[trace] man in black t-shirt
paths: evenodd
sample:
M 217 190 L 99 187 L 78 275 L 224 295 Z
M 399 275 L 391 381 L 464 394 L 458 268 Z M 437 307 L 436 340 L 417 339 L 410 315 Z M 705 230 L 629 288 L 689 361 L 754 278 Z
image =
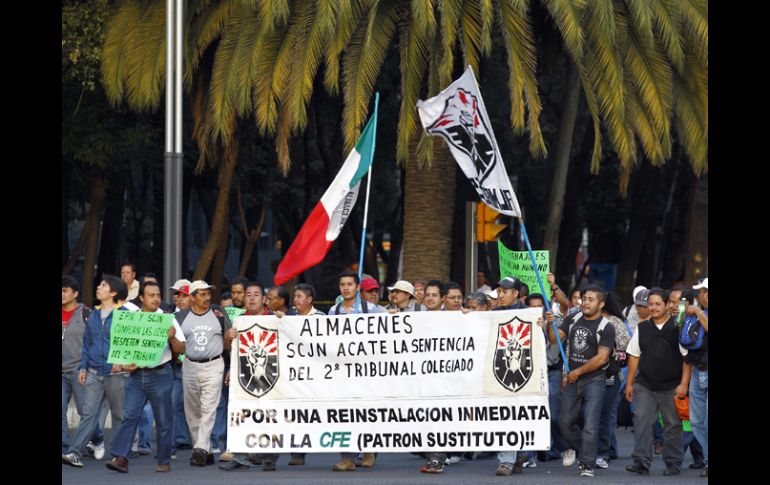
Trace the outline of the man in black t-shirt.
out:
M 563 393 L 559 419 L 562 435 L 572 449 L 578 451 L 577 457 L 581 476 L 593 477 L 597 453 L 597 444 L 602 406 L 605 389 L 605 373 L 603 368 L 608 361 L 615 341 L 615 328 L 600 314 L 604 304 L 605 292 L 599 287 L 592 284 L 583 290 L 582 297 L 581 313 L 566 318 L 558 329 L 559 339 L 567 337 L 569 373 L 564 376 L 562 382 Z M 548 324 L 547 328 L 549 340 L 553 346 L 558 344 L 552 326 Z M 582 436 L 577 424 L 583 402 L 584 422 Z M 563 463 L 569 467 L 575 459 L 568 460 L 568 454 Z

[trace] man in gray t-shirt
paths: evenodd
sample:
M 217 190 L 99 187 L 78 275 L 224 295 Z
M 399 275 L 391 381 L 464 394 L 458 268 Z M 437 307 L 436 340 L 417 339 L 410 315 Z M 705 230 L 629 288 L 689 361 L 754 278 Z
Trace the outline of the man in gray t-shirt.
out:
M 232 340 L 238 335 L 236 329 L 231 327 L 230 320 L 220 307 L 211 305 L 211 286 L 199 279 L 190 285 L 191 306 L 188 312 L 184 310 L 177 313 L 175 318 L 182 330 L 181 334 L 177 333 L 174 337 L 184 343 L 183 381 L 185 414 L 193 442 L 192 465 L 201 466 L 214 463 L 211 447 L 211 434 L 223 384 L 224 363 L 223 352 L 230 349 Z

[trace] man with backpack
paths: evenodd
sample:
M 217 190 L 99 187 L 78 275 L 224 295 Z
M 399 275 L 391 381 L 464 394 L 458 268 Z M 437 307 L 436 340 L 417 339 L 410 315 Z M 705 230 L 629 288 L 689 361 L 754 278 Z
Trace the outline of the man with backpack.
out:
M 702 447 L 706 466 L 702 471 L 700 476 L 707 477 L 708 473 L 708 277 L 693 286 L 693 292 L 698 291 L 696 298 L 697 305 L 692 304 L 687 306 L 680 336 L 680 342 L 688 351 L 685 361 L 691 369 L 691 374 L 689 391 L 690 403 L 690 421 L 694 437 Z
M 214 459 L 211 453 L 211 434 L 223 384 L 225 350 L 229 350 L 233 339 L 237 337 L 237 330 L 233 328 L 227 315 L 221 307 L 211 304 L 211 286 L 201 279 L 190 284 L 191 308 L 176 313 L 175 319 L 182 332 L 177 332 L 174 337 L 185 345 L 178 351 L 186 353 L 183 365 L 184 405 L 186 417 L 194 444 L 190 464 L 196 466 L 214 465 Z
M 571 448 L 578 451 L 577 457 L 581 476 L 593 477 L 595 464 L 597 457 L 597 443 L 605 386 L 605 368 L 615 344 L 615 329 L 600 312 L 604 306 L 605 293 L 603 289 L 595 285 L 589 285 L 583 290 L 581 312 L 566 318 L 558 329 L 558 336 L 554 334 L 552 326 L 547 325 L 548 337 L 552 345 L 557 345 L 557 339 L 567 338 L 567 356 L 569 371 L 562 379 L 563 392 L 560 413 L 560 428 L 563 436 Z M 584 422 L 582 436 L 577 424 L 582 406 L 584 414 Z M 571 466 L 575 459 L 569 460 L 565 457 L 564 466 Z
M 628 401 L 636 398 L 636 428 L 639 432 L 634 433 L 634 449 L 632 456 L 634 463 L 625 467 L 628 472 L 644 475 L 649 474 L 653 453 L 651 433 L 646 432 L 655 422 L 659 409 L 662 416 L 664 425 L 663 456 L 666 466 L 663 476 L 676 475 L 680 473 L 680 468 L 683 460 L 682 427 L 674 402 L 674 397 L 683 399 L 687 394 L 690 377 L 690 368 L 684 363 L 683 356 L 688 352 L 679 345 L 679 330 L 676 326 L 676 319 L 669 315 L 666 307 L 664 289 L 654 288 L 649 291 L 647 300 L 651 318 L 640 323 L 627 348 L 629 359 L 625 396 Z

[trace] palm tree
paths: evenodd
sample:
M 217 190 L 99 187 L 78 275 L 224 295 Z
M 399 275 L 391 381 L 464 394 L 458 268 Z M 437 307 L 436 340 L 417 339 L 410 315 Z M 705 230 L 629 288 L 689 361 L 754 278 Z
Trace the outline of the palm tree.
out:
M 548 156 L 539 120 L 542 109 L 537 83 L 537 31 L 555 27 L 573 79 L 564 98 L 573 100 L 564 111 L 554 153 L 558 176 L 553 185 L 545 246 L 554 258 L 578 97 L 582 95 L 592 118 L 594 135 L 592 171 L 598 170 L 603 148 L 602 126 L 624 170 L 620 190 L 625 190 L 639 150 L 654 163 L 661 164 L 670 156 L 672 123 L 697 173 L 707 169 L 707 8 L 705 0 L 543 0 L 537 3 L 524 0 L 407 0 L 198 1 L 189 8 L 187 80 L 205 75 L 204 53 L 213 49 L 210 83 L 203 85 L 207 102 L 196 110 L 196 140 L 205 156 L 212 140 L 227 148 L 236 137 L 236 118 L 253 115 L 263 135 L 274 137 L 281 170 L 287 174 L 291 164 L 288 140 L 306 127 L 308 106 L 321 63 L 325 88 L 332 96 L 341 93 L 344 103 L 342 126 L 346 152 L 353 146 L 368 115 L 368 106 L 389 45 L 397 41 L 400 55 L 401 97 L 396 154 L 407 170 L 404 249 L 406 276 L 448 276 L 448 262 L 429 261 L 424 255 L 451 244 L 452 175 L 435 180 L 419 167 L 434 164 L 441 174 L 452 174 L 452 165 L 421 131 L 415 108 L 417 99 L 434 95 L 459 73 L 461 65 L 470 64 L 478 73 L 479 61 L 490 54 L 495 25 L 502 33 L 509 70 L 508 84 L 512 107 L 510 122 L 515 134 L 529 133 L 530 152 L 535 156 Z M 163 30 L 158 22 L 161 2 L 122 1 L 117 4 L 106 35 L 104 71 L 105 83 L 116 102 L 124 98 L 135 108 L 157 107 L 163 74 Z M 428 222 L 443 221 L 426 238 L 412 231 Z M 546 18 L 544 25 L 534 25 L 534 18 Z M 212 246 L 220 237 L 212 231 Z

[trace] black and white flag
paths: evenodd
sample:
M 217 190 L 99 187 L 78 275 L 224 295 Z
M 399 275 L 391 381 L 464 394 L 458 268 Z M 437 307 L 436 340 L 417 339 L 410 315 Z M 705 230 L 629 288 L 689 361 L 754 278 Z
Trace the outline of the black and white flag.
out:
M 483 202 L 500 213 L 515 217 L 520 217 L 520 208 L 506 171 L 472 68 L 469 65 L 463 75 L 435 97 L 418 101 L 417 106 L 423 127 L 429 134 L 441 136 L 447 141 L 452 154 L 466 176 L 470 180 Z

